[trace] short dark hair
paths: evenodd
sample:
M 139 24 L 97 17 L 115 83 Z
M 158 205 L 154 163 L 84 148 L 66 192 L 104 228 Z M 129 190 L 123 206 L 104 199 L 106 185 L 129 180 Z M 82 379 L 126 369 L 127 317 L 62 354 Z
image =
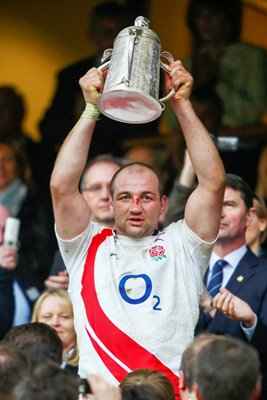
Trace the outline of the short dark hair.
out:
M 130 18 L 129 13 L 127 7 L 115 1 L 107 1 L 100 4 L 95 7 L 90 14 L 89 19 L 89 29 L 91 32 L 97 28 L 97 26 L 101 20 L 108 19 L 121 21 L 122 28 L 126 27 L 128 22 Z
M 25 354 L 11 344 L 4 343 L 0 343 L 0 398 L 2 394 L 10 394 L 13 390 L 15 385 L 23 378 L 27 375 L 30 369 L 30 364 Z
M 48 361 L 53 361 L 59 365 L 62 363 L 63 345 L 55 329 L 44 323 L 32 322 L 13 327 L 7 332 L 2 341 L 4 343 L 11 343 L 25 354 L 32 366 Z
M 260 378 L 260 365 L 258 353 L 252 346 L 245 343 L 238 339 L 228 337 L 223 340 L 214 341 L 206 345 L 199 353 L 196 363 L 195 378 L 201 394 L 205 400 L 241 400 L 250 400 L 256 388 L 257 383 Z
M 21 122 L 23 119 L 25 115 L 25 105 L 23 96 L 19 93 L 15 87 L 11 86 L 1 86 L 0 89 L 0 95 L 4 96 L 9 108 L 13 113 L 14 118 Z
M 30 376 L 23 379 L 15 388 L 14 393 L 13 391 L 14 400 L 57 400 L 61 399 L 68 400 L 78 400 L 78 381 L 71 373 L 64 369 L 62 369 L 57 365 L 51 362 L 46 362 L 35 367 Z
M 156 169 L 149 165 L 141 162 L 131 162 L 121 167 L 113 176 L 111 181 L 110 188 L 111 197 L 113 197 L 114 193 L 114 188 L 115 182 L 119 174 L 124 170 L 128 169 L 132 170 L 140 168 L 141 169 L 147 169 L 153 172 L 158 180 L 159 190 L 160 197 L 162 197 L 164 193 L 163 180 L 160 175 L 160 174 Z
M 228 173 L 227 175 L 226 173 L 226 187 L 230 188 L 239 192 L 245 204 L 247 209 L 253 207 L 253 193 L 246 181 L 244 179 L 237 175 Z

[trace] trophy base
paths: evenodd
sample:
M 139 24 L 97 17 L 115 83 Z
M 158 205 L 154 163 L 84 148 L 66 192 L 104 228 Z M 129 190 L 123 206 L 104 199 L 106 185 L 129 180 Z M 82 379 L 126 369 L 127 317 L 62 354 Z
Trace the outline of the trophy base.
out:
M 125 123 L 132 124 L 141 124 L 150 122 L 156 119 L 161 115 L 163 108 L 157 100 L 150 96 L 143 94 L 136 90 L 132 89 L 118 89 L 105 92 L 100 97 L 98 101 L 98 108 L 104 115 L 114 120 Z

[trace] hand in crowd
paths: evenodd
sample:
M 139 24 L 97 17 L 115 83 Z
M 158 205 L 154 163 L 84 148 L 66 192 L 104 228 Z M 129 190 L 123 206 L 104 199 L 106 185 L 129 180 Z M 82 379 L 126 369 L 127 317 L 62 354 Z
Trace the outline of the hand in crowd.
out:
M 211 308 L 212 299 L 206 288 L 204 288 L 203 292 L 200 297 L 199 304 L 199 306 L 205 310 L 210 309 L 209 311 L 205 311 L 213 318 L 216 312 L 216 309 L 212 307 Z
M 224 315 L 230 319 L 242 322 L 247 328 L 251 327 L 255 324 L 256 320 L 256 316 L 251 308 L 247 303 L 231 293 L 231 292 L 224 288 L 221 288 L 219 293 L 214 297 L 213 301 L 213 305 L 216 309 L 221 311 Z
M 47 289 L 53 289 L 57 288 L 68 289 L 69 281 L 69 276 L 67 270 L 63 271 L 60 271 L 58 275 L 52 275 L 47 278 L 44 283 Z
M 209 307 L 211 302 L 211 297 L 208 292 L 206 288 L 205 287 L 200 297 L 199 306 L 204 309 Z
M 10 270 L 12 270 L 16 268 L 18 260 L 18 251 L 16 247 L 14 246 L 6 245 L 2 244 L 4 245 L 0 245 L 0 266 L 3 268 Z
M 120 388 L 113 385 L 107 382 L 101 377 L 97 375 L 91 374 L 90 374 L 87 379 L 91 389 L 92 393 L 92 394 L 87 395 L 85 398 L 93 400 L 121 400 L 121 393 Z

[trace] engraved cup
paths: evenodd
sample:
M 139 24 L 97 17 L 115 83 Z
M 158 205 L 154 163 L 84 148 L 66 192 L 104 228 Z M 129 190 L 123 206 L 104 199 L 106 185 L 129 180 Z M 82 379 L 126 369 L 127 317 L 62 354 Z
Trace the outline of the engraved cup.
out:
M 168 52 L 161 52 L 161 46 L 159 38 L 156 33 L 149 29 L 149 20 L 139 15 L 135 21 L 135 25 L 124 29 L 119 33 L 114 42 L 114 47 L 105 51 L 102 60 L 103 64 L 98 68 L 102 71 L 108 68 L 107 74 L 103 91 L 98 100 L 98 107 L 103 114 L 112 119 L 122 122 L 133 124 L 137 124 L 146 123 L 154 120 L 160 116 L 165 107 L 164 102 L 170 99 L 174 93 L 173 89 L 164 97 L 159 99 L 160 75 L 160 67 L 168 73 L 168 65 L 162 61 L 172 62 L 174 57 Z

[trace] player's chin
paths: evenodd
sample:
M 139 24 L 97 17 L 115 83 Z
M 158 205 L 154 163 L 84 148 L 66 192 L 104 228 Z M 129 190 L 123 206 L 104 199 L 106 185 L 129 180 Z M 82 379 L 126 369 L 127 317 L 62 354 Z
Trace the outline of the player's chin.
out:
M 139 226 L 129 226 L 127 230 L 127 233 L 130 237 L 135 238 L 140 238 L 147 235 L 144 228 Z

